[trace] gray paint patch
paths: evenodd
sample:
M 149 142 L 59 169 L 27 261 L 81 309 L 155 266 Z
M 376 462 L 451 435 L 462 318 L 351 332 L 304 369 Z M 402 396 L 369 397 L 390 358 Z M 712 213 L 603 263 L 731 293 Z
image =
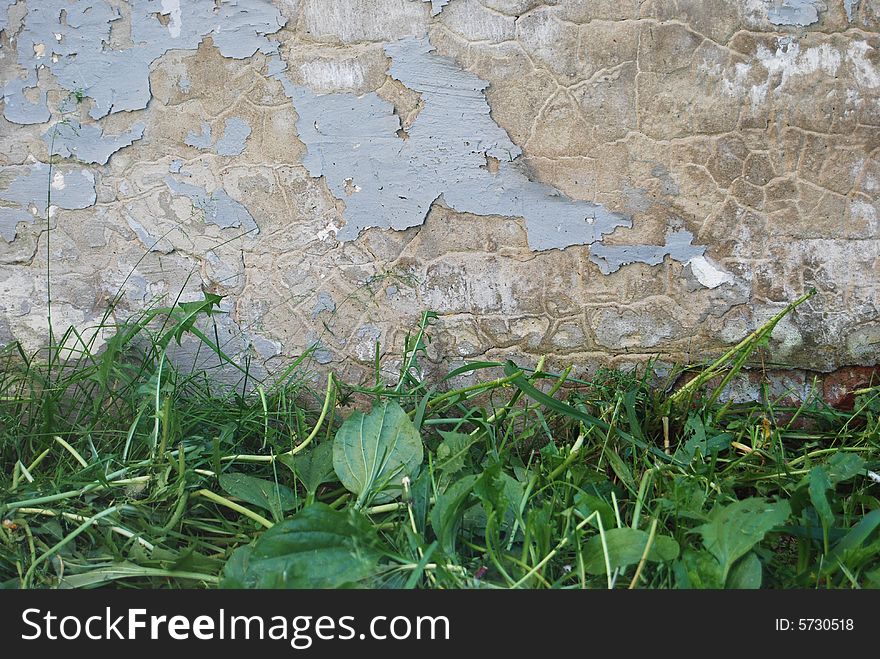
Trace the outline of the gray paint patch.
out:
M 316 302 L 312 310 L 312 319 L 316 319 L 320 313 L 324 311 L 333 312 L 336 310 L 336 304 L 331 295 L 325 292 L 320 292 L 317 297 Z
M 174 177 L 168 176 L 165 180 L 166 185 L 173 194 L 189 197 L 195 207 L 203 211 L 205 215 L 205 222 L 215 224 L 221 228 L 243 228 L 247 230 L 257 232 L 258 228 L 254 219 L 244 206 L 230 197 L 224 190 L 218 189 L 211 193 L 197 186 L 177 181 Z
M 852 21 L 855 13 L 859 9 L 860 0 L 844 0 L 844 5 L 848 21 Z
M 450 0 L 423 0 L 423 2 L 430 2 L 432 6 L 431 9 L 431 15 L 434 16 L 438 15 L 447 4 L 449 4 Z
M 95 179 L 93 173 L 86 169 L 62 166 L 52 168 L 52 179 L 50 183 L 49 176 L 50 168 L 47 164 L 38 163 L 30 166 L 4 168 L 0 174 L 0 186 L 4 180 L 9 181 L 5 189 L 0 190 L 0 236 L 9 243 L 16 238 L 16 225 L 20 222 L 32 223 L 39 218 L 45 218 L 50 210 L 47 206 L 47 196 L 50 206 L 66 209 L 82 209 L 92 206 L 96 201 Z
M 705 246 L 696 246 L 692 244 L 693 235 L 687 231 L 671 231 L 666 235 L 666 244 L 661 246 L 649 245 L 606 245 L 598 243 L 592 245 L 590 251 L 590 260 L 595 263 L 603 274 L 610 274 L 631 263 L 645 263 L 651 265 L 657 265 L 663 262 L 665 255 L 679 262 L 687 263 L 696 257 L 702 256 L 705 251 Z
M 126 213 L 126 220 L 129 226 L 136 235 L 141 243 L 147 248 L 149 252 L 156 252 L 164 254 L 168 254 L 174 251 L 173 245 L 165 238 L 157 238 L 151 235 L 143 225 L 135 219 Z
M 775 25 L 784 25 L 807 26 L 819 21 L 819 9 L 825 9 L 824 3 L 819 0 L 772 0 L 767 9 L 768 20 Z
M 217 142 L 215 146 L 215 150 L 218 155 L 227 156 L 232 156 L 239 155 L 244 151 L 246 142 L 251 133 L 251 128 L 244 119 L 236 117 L 226 119 L 223 136 Z
M 349 94 L 316 95 L 310 89 L 293 84 L 283 73 L 286 65 L 276 57 L 269 70 L 279 80 L 296 107 L 298 134 L 309 150 L 303 162 L 312 177 L 324 177 L 332 193 L 346 204 L 346 225 L 337 232 L 338 240 L 352 240 L 369 227 L 404 229 L 422 224 L 431 205 L 440 198 L 454 210 L 475 214 L 525 218 L 530 248 L 537 251 L 595 242 L 619 226 L 631 227 L 631 219 L 590 202 L 573 200 L 551 186 L 531 181 L 519 157 L 522 151 L 492 119 L 484 91 L 489 83 L 459 68 L 451 59 L 434 54 L 427 38 L 406 38 L 384 47 L 391 60 L 390 75 L 421 95 L 425 105 L 407 132 L 407 140 L 398 135 L 401 125 L 392 105 L 374 93 L 357 96 Z M 501 161 L 497 174 L 485 168 L 487 155 Z
M 0 0 L 0 31 L 5 30 L 8 25 L 8 8 L 15 4 L 17 0 Z
M 210 149 L 213 144 L 212 131 L 210 125 L 206 122 L 201 122 L 201 128 L 199 134 L 194 130 L 189 131 L 184 141 L 186 145 L 192 146 L 199 149 Z
M 236 117 L 225 120 L 223 136 L 214 144 L 210 125 L 206 122 L 202 122 L 200 132 L 191 130 L 185 138 L 185 143 L 201 150 L 212 150 L 219 155 L 228 156 L 240 155 L 245 149 L 246 141 L 252 132 L 250 127 L 245 120 Z
M 180 173 L 182 168 L 184 164 L 184 161 L 179 159 L 173 159 L 169 165 L 169 171 L 172 173 Z
M 286 23 L 277 8 L 264 0 L 233 0 L 221 3 L 179 0 L 131 0 L 131 31 L 132 47 L 119 50 L 109 49 L 111 24 L 122 18 L 120 11 L 103 0 L 41 0 L 29 4 L 23 27 L 17 37 L 18 63 L 25 71 L 34 71 L 40 66 L 47 66 L 61 87 L 71 92 L 80 91 L 94 102 L 89 115 L 96 120 L 111 113 L 145 108 L 151 96 L 149 82 L 150 64 L 170 50 L 195 50 L 204 38 L 210 36 L 223 56 L 238 59 L 250 57 L 258 50 L 266 54 L 277 53 L 277 43 L 266 38 L 275 33 Z M 23 89 L 37 82 L 33 75 L 23 87 L 21 80 L 13 80 L 4 87 L 3 94 L 6 104 L 4 115 L 8 120 L 18 123 L 39 123 L 48 120 L 45 96 L 32 108 L 23 95 Z
M 21 124 L 35 124 L 47 122 L 51 117 L 47 102 L 47 91 L 38 91 L 38 100 L 32 103 L 25 97 L 25 90 L 36 88 L 38 80 L 36 70 L 32 70 L 27 79 L 14 79 L 7 82 L 2 91 L 2 96 L 4 103 L 4 117 L 11 122 Z
M 112 154 L 122 148 L 129 146 L 134 142 L 143 138 L 145 126 L 142 122 L 137 122 L 126 132 L 117 136 L 105 136 L 100 126 L 96 124 L 82 125 L 74 120 L 56 123 L 43 137 L 52 155 L 59 155 L 63 157 L 72 157 L 87 163 L 106 164 Z

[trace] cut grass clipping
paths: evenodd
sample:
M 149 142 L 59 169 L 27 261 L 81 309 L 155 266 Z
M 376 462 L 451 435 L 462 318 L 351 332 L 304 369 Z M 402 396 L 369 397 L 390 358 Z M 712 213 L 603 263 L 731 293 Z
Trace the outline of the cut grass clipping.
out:
M 13 344 L 0 354 L 0 585 L 9 588 L 175 587 L 628 588 L 852 588 L 880 586 L 880 519 L 878 445 L 879 387 L 860 390 L 853 411 L 834 410 L 812 395 L 796 407 L 769 396 L 748 405 L 725 402 L 724 390 L 740 369 L 752 363 L 778 321 L 809 297 L 808 293 L 713 363 L 691 370 L 687 385 L 673 389 L 681 370 L 662 379 L 649 364 L 638 372 L 601 371 L 589 382 L 544 369 L 543 359 L 533 369 L 510 362 L 474 362 L 430 381 L 421 371 L 434 315 L 428 312 L 403 347 L 402 369 L 389 383 L 377 358 L 373 383 L 355 386 L 330 377 L 316 391 L 308 353 L 273 379 L 254 379 L 250 367 L 233 362 L 212 337 L 218 297 L 148 311 L 125 325 L 104 327 L 113 335 L 100 350 L 72 328 L 48 351 L 32 357 Z M 220 387 L 210 371 L 180 370 L 170 350 L 185 340 L 221 368 L 242 374 L 237 386 Z

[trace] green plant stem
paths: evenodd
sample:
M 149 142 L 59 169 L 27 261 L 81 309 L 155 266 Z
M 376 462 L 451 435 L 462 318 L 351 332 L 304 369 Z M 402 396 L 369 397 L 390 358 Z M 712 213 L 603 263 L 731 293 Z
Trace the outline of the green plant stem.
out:
M 116 512 L 119 508 L 115 506 L 104 510 L 88 518 L 73 531 L 45 552 L 32 562 L 24 576 L 22 586 L 26 588 L 30 585 L 33 574 L 37 566 L 69 543 L 99 520 Z
M 244 515 L 268 529 L 275 525 L 271 521 L 253 511 L 207 489 L 200 489 L 193 494 L 204 497 L 218 504 Z
M 290 450 L 280 454 L 262 455 L 240 454 L 221 457 L 221 461 L 226 462 L 231 461 L 273 463 L 280 457 L 285 456 L 293 456 L 305 449 L 317 435 L 327 415 L 331 408 L 331 402 L 335 393 L 335 388 L 332 374 L 329 374 L 327 384 L 324 402 L 318 420 L 310 433 L 301 443 Z
M 518 588 L 531 578 L 545 566 L 555 555 L 569 543 L 572 535 L 582 529 L 587 523 L 591 522 L 594 518 L 598 518 L 598 511 L 594 511 L 580 522 L 575 528 L 571 534 L 565 535 L 547 555 L 521 578 L 511 586 L 512 590 Z M 601 520 L 600 522 L 600 530 L 601 528 Z
M 707 382 L 716 376 L 737 353 L 751 345 L 756 343 L 766 336 L 770 334 L 778 323 L 795 308 L 815 295 L 817 291 L 813 289 L 788 305 L 761 327 L 757 329 L 706 368 L 695 378 L 669 397 L 668 402 L 669 408 L 678 405 L 690 396 Z
M 629 585 L 629 589 L 633 589 L 636 587 L 637 583 L 648 557 L 655 538 L 658 521 L 655 517 L 652 521 L 646 545 L 634 575 Z

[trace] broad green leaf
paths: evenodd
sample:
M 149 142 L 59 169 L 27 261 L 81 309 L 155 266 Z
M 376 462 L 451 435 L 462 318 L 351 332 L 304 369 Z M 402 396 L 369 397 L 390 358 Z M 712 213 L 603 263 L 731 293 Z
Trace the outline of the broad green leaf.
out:
M 333 466 L 333 446 L 331 442 L 324 442 L 294 455 L 284 454 L 279 457 L 279 461 L 286 465 L 303 484 L 309 494 L 313 495 L 322 484 L 333 481 L 335 477 Z
M 454 555 L 458 532 L 465 509 L 465 503 L 471 494 L 478 477 L 474 474 L 463 478 L 450 485 L 436 500 L 429 516 L 431 525 L 443 551 L 450 556 Z
M 466 466 L 470 447 L 475 443 L 476 439 L 467 434 L 453 432 L 439 431 L 443 439 L 437 449 L 435 467 L 448 475 L 454 474 L 460 471 Z
M 786 521 L 792 511 L 787 501 L 772 503 L 759 498 L 749 498 L 712 511 L 707 523 L 696 528 L 702 537 L 704 546 L 718 561 L 721 567 L 722 582 L 726 582 L 727 576 L 734 563 L 764 538 L 765 534 Z
M 613 528 L 605 532 L 606 542 L 611 570 L 638 563 L 641 559 L 648 541 L 649 534 L 641 529 L 624 528 Z M 587 572 L 594 575 L 606 574 L 606 564 L 600 534 L 591 537 L 584 547 L 584 565 Z M 679 554 L 679 545 L 672 537 L 656 534 L 646 559 L 655 562 L 675 560 Z
M 858 454 L 846 452 L 840 452 L 833 455 L 824 466 L 828 474 L 828 477 L 833 486 L 848 480 L 858 475 L 862 475 L 866 472 L 867 466 L 865 460 Z
M 834 515 L 829 503 L 826 493 L 833 485 L 826 471 L 823 467 L 818 466 L 812 468 L 809 475 L 809 494 L 811 501 L 825 528 L 830 527 L 834 521 Z
M 243 474 L 234 472 L 220 475 L 218 480 L 222 489 L 230 495 L 270 512 L 277 519 L 281 519 L 284 513 L 296 507 L 297 503 L 296 494 L 287 486 L 266 480 L 257 478 Z
M 675 457 L 687 463 L 692 462 L 696 456 L 706 457 L 715 454 L 729 447 L 732 437 L 729 433 L 721 433 L 708 436 L 702 418 L 697 415 L 690 415 L 686 422 L 683 434 L 689 438 L 676 450 Z
M 867 468 L 867 464 L 863 458 L 857 454 L 845 452 L 838 452 L 824 463 L 813 468 L 822 468 L 826 472 L 829 483 L 828 489 L 835 487 L 839 483 L 844 482 L 851 479 L 856 476 L 865 474 Z M 804 477 L 797 487 L 802 487 L 810 482 L 812 471 L 809 475 Z
M 614 510 L 610 503 L 600 497 L 583 492 L 576 492 L 574 499 L 574 505 L 577 510 L 586 517 L 593 513 L 594 511 L 598 511 L 603 527 L 607 529 L 614 527 L 616 520 Z M 598 524 L 593 525 L 598 529 Z
M 424 454 L 421 436 L 403 409 L 393 400 L 374 406 L 368 415 L 358 412 L 353 413 L 343 424 L 337 432 L 333 444 L 333 467 L 343 486 L 358 497 L 357 501 L 361 506 L 369 499 L 379 503 L 389 501 L 402 493 L 401 482 L 404 477 L 415 477 L 423 460 Z
M 689 548 L 684 551 L 680 560 L 676 562 L 674 569 L 677 587 L 683 589 L 720 589 L 725 585 L 722 580 L 721 569 L 717 560 L 709 553 L 702 549 L 693 549 Z
M 880 510 L 874 510 L 867 514 L 856 524 L 849 531 L 834 547 L 834 552 L 843 551 L 857 547 L 865 542 L 869 537 L 880 525 Z
M 604 456 L 608 461 L 615 474 L 631 491 L 635 491 L 637 487 L 631 470 L 615 450 L 611 447 L 606 445 L 604 452 Z
M 481 505 L 468 509 L 463 517 L 465 526 L 484 538 L 489 513 L 494 510 L 496 514 L 495 521 L 502 531 L 510 530 L 515 523 L 524 491 L 522 483 L 500 469 L 500 464 L 485 470 L 474 485 L 473 491 L 481 499 Z
M 226 588 L 335 588 L 354 585 L 378 574 L 385 569 L 379 564 L 385 553 L 373 527 L 363 515 L 353 510 L 336 511 L 324 504 L 316 503 L 303 509 L 292 518 L 274 526 L 261 535 L 252 546 L 242 547 L 233 552 L 224 569 L 220 586 Z
M 736 562 L 731 570 L 727 580 L 726 587 L 732 589 L 759 589 L 762 581 L 762 565 L 760 560 L 754 552 L 749 552 L 746 556 Z

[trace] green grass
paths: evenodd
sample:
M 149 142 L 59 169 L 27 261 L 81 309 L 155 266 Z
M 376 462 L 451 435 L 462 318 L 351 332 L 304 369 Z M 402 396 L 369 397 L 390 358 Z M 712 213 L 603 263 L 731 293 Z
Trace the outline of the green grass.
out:
M 588 382 L 537 364 L 475 362 L 434 380 L 424 376 L 422 366 L 434 316 L 428 312 L 396 355 L 405 366 L 387 383 L 378 359 L 370 383 L 346 383 L 311 372 L 308 353 L 271 379 L 255 380 L 249 366 L 235 363 L 211 337 L 217 298 L 148 310 L 122 327 L 104 323 L 113 337 L 101 348 L 71 328 L 48 350 L 32 356 L 11 344 L 0 355 L 0 584 L 7 588 L 168 587 L 335 587 L 342 586 L 446 588 L 855 588 L 880 586 L 880 503 L 878 496 L 880 387 L 861 390 L 852 411 L 833 410 L 815 396 L 796 406 L 768 397 L 750 404 L 723 403 L 722 390 L 743 367 L 755 362 L 775 324 L 810 293 L 714 362 L 679 370 L 662 379 L 649 364 L 634 372 L 601 371 Z M 219 387 L 209 373 L 181 370 L 168 355 L 180 340 L 194 341 L 219 364 L 240 371 L 242 388 Z M 672 387 L 684 370 L 691 371 L 688 385 Z

